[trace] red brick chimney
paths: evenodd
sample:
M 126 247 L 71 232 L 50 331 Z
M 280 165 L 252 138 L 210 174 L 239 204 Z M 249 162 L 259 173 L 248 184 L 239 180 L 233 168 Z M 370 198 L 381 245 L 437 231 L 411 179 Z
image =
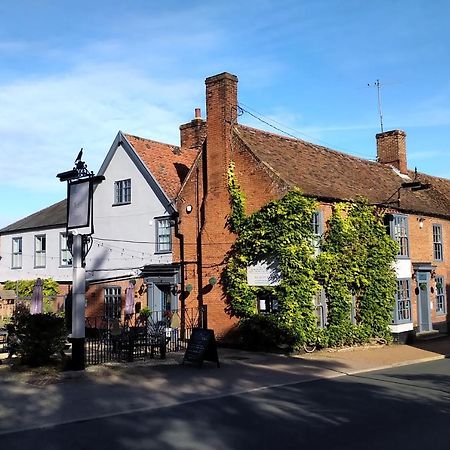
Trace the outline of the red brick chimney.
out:
M 227 171 L 230 163 L 231 153 L 232 128 L 237 119 L 237 84 L 238 80 L 236 76 L 226 72 L 207 78 L 205 82 L 206 86 L 207 131 L 207 154 L 206 158 L 207 170 L 207 195 L 216 194 L 220 192 L 227 192 Z
M 181 148 L 184 150 L 194 149 L 195 150 L 200 150 L 201 147 L 206 138 L 206 122 L 202 119 L 201 114 L 200 108 L 195 108 L 195 115 L 194 119 L 187 123 L 180 126 L 180 134 Z
M 401 130 L 394 130 L 385 132 L 376 135 L 377 145 L 377 158 L 378 162 L 395 167 L 403 174 L 407 174 L 406 140 L 406 133 Z

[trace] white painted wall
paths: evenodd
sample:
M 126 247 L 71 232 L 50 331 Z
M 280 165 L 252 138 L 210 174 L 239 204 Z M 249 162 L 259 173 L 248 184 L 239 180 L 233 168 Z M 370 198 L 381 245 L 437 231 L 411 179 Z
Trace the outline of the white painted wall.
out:
M 96 281 L 129 275 L 138 274 L 138 268 L 148 264 L 164 264 L 172 262 L 172 254 L 155 254 L 156 240 L 155 217 L 167 216 L 168 214 L 141 173 L 122 147 L 119 145 L 104 174 L 105 179 L 96 189 L 94 195 L 94 226 L 93 245 L 86 259 L 86 273 L 87 281 Z M 131 178 L 131 204 L 114 206 L 114 182 Z
M 13 233 L 0 236 L 0 282 L 4 282 L 8 280 L 26 280 L 39 278 L 52 278 L 56 281 L 60 282 L 65 281 L 71 281 L 72 277 L 72 267 L 60 267 L 60 233 L 65 232 L 65 228 L 56 228 L 52 229 Z M 46 266 L 43 268 L 34 268 L 34 250 L 35 246 L 34 239 L 34 235 L 46 234 Z M 22 237 L 22 269 L 12 269 L 12 237 Z
M 412 264 L 410 259 L 397 259 L 394 264 L 394 268 L 398 279 L 412 278 L 412 272 L 413 274 Z

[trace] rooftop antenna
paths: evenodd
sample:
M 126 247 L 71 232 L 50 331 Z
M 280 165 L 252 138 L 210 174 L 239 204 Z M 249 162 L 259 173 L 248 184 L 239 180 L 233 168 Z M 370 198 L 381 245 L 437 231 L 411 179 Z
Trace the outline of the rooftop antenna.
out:
M 383 126 L 382 105 L 381 107 L 381 84 L 378 78 L 375 83 L 372 84 L 368 84 L 368 87 L 376 87 L 377 89 L 378 109 L 380 120 L 380 124 L 381 132 L 383 132 L 384 131 Z

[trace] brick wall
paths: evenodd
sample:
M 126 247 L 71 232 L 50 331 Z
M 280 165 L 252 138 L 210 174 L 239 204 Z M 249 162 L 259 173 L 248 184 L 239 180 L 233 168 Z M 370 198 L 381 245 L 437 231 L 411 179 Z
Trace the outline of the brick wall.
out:
M 450 294 L 450 267 L 448 261 L 450 246 L 450 223 L 448 220 L 426 216 L 409 215 L 408 220 L 410 251 L 410 255 L 412 263 L 423 262 L 431 262 L 431 264 L 436 266 L 435 272 L 437 276 L 443 276 L 446 284 L 445 288 L 447 301 Z M 433 224 L 438 224 L 442 226 L 443 242 L 443 261 L 435 261 L 433 249 Z M 431 309 L 431 318 L 434 328 L 443 328 L 447 321 L 447 315 L 437 314 L 435 312 L 436 298 L 435 281 L 432 279 L 430 284 L 434 291 L 429 293 L 430 299 L 433 305 Z M 414 290 L 417 286 L 416 280 L 413 280 L 412 287 L 412 302 L 414 325 L 417 325 L 418 320 L 417 305 L 417 299 Z M 422 228 L 421 229 L 419 219 L 424 219 Z
M 90 285 L 87 289 L 86 294 L 86 299 L 87 303 L 85 315 L 87 317 L 95 317 L 99 318 L 104 316 L 104 289 L 107 287 L 115 287 L 119 286 L 121 289 L 121 305 L 122 317 L 124 316 L 125 300 L 125 290 L 129 284 L 129 280 L 122 280 L 118 281 L 112 281 Z M 147 306 L 147 297 L 145 288 L 145 284 L 143 284 L 143 280 L 138 278 L 136 282 L 134 293 L 135 293 L 135 304 L 140 301 L 141 305 L 141 308 Z
M 241 140 L 234 138 L 232 130 L 237 118 L 237 78 L 229 74 L 222 74 L 206 80 L 207 118 L 206 125 L 207 133 L 206 142 L 204 123 L 199 121 L 181 127 L 182 145 L 189 146 L 203 144 L 201 157 L 182 189 L 177 200 L 177 206 L 180 216 L 179 230 L 184 240 L 184 285 L 193 288 L 185 297 L 185 306 L 190 307 L 203 304 L 208 306 L 208 327 L 214 329 L 218 338 L 226 340 L 238 322 L 227 313 L 226 298 L 221 281 L 221 274 L 226 262 L 226 256 L 236 238 L 225 226 L 230 212 L 229 196 L 227 182 L 227 171 L 231 160 L 235 161 L 235 175 L 246 197 L 246 213 L 250 214 L 258 210 L 268 202 L 282 197 L 291 187 L 285 184 L 263 163 L 257 159 Z M 393 166 L 406 173 L 406 159 L 405 132 L 395 130 L 377 135 L 379 161 Z M 427 218 L 421 230 L 418 225 L 417 216 L 410 215 L 409 219 L 410 239 L 410 250 L 412 262 L 433 262 L 432 227 L 435 219 Z M 444 245 L 444 259 L 450 251 L 450 221 L 439 220 L 443 227 Z M 449 294 L 450 268 L 445 262 L 435 262 L 437 267 L 436 274 L 444 276 L 446 281 L 447 299 Z M 325 222 L 329 219 L 332 207 L 331 203 L 321 203 L 320 208 Z M 174 252 L 174 261 L 181 261 L 180 242 L 175 239 Z M 432 319 L 435 324 L 444 324 L 447 316 L 437 316 L 433 313 Z M 417 318 L 417 298 L 412 294 L 413 316 Z M 208 282 L 213 277 L 219 282 L 213 285 Z M 435 302 L 435 292 L 430 299 Z M 192 208 L 188 214 L 187 206 Z

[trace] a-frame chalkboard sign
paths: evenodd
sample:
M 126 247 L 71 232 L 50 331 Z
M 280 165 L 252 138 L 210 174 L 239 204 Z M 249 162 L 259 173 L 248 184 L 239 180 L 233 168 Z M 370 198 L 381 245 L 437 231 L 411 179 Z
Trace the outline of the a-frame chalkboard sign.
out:
M 190 363 L 202 366 L 204 360 L 209 361 L 216 362 L 218 367 L 220 367 L 216 342 L 213 330 L 209 329 L 193 328 L 191 337 L 188 344 L 182 363 Z

